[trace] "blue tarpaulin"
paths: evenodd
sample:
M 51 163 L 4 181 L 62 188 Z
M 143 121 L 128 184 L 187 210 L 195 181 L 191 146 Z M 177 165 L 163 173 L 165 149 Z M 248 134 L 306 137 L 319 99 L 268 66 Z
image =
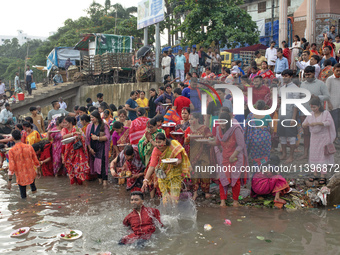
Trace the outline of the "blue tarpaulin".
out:
M 47 58 L 47 65 L 46 63 L 47 69 L 47 77 L 53 67 L 62 68 L 66 67 L 65 66 L 65 62 L 69 57 L 73 65 L 75 65 L 75 60 L 80 60 L 80 51 L 76 50 L 72 47 L 55 47 L 50 53 Z

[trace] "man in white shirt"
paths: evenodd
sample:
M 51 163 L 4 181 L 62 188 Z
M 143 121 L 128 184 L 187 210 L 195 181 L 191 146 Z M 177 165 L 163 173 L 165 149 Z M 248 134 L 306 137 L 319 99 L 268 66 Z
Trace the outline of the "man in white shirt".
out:
M 276 63 L 277 55 L 277 51 L 275 47 L 276 43 L 275 41 L 272 41 L 270 47 L 266 49 L 265 58 L 267 59 L 268 63 L 269 69 L 274 72 L 275 65 Z
M 11 111 L 10 105 L 9 103 L 5 103 L 5 109 L 2 110 L 0 114 L 0 123 L 3 124 L 8 124 L 12 121 L 13 115 L 13 113 Z
M 300 76 L 300 80 L 303 80 L 304 72 L 304 70 L 306 67 L 311 65 L 309 59 L 310 52 L 308 51 L 304 51 L 298 61 L 296 59 L 296 65 L 301 71 L 299 75 Z M 316 78 L 318 78 L 317 76 Z
M 196 72 L 197 74 L 198 70 L 199 60 L 199 56 L 196 51 L 196 49 L 197 48 L 193 47 L 192 53 L 189 54 L 190 71 L 191 75 L 194 72 Z
M 20 89 L 20 83 L 19 74 L 20 73 L 16 72 L 15 81 L 14 79 L 15 92 L 18 92 L 19 87 Z
M 4 94 L 5 92 L 5 85 L 0 78 L 0 96 Z
M 326 81 L 326 85 L 328 89 L 330 96 L 329 100 L 328 101 L 328 108 L 333 118 L 335 126 L 336 134 L 336 139 L 334 143 L 338 145 L 340 144 L 339 138 L 338 135 L 338 130 L 340 122 L 340 63 L 338 63 L 334 65 L 333 70 L 333 75 L 329 77 Z
M 65 109 L 66 111 L 67 107 L 67 104 L 64 102 L 62 97 L 59 98 L 60 109 Z
M 162 63 L 161 61 L 162 71 L 162 77 L 164 81 L 164 76 L 168 74 L 169 76 L 170 74 L 170 69 L 171 59 L 168 55 L 168 51 L 164 51 L 163 54 Z

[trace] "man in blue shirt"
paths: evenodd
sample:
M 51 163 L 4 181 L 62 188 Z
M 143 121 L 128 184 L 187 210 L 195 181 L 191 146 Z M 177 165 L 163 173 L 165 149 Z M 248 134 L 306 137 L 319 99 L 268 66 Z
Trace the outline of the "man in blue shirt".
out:
M 275 68 L 274 71 L 276 75 L 276 79 L 277 77 L 282 83 L 282 78 L 281 74 L 284 70 L 289 69 L 289 66 L 288 61 L 284 56 L 283 58 L 283 53 L 282 48 L 279 48 L 277 51 L 277 59 L 275 64 Z
M 129 112 L 128 115 L 129 119 L 132 121 L 136 119 L 137 117 L 137 113 L 138 105 L 136 101 L 135 100 L 137 99 L 137 95 L 136 91 L 132 91 L 130 94 L 130 99 L 127 100 L 125 106 L 126 110 Z
M 193 113 L 196 112 L 200 113 L 201 111 L 201 94 L 197 86 L 198 84 L 198 79 L 194 77 L 191 80 L 189 90 L 190 88 L 189 98 L 191 102 L 193 109 L 191 109 L 192 114 Z M 182 94 L 183 96 L 183 93 Z
M 180 82 L 183 82 L 184 80 L 184 69 L 185 71 L 184 64 L 186 63 L 186 59 L 184 55 L 183 56 L 182 51 L 181 48 L 178 52 L 178 54 L 175 58 L 176 72 L 176 77 L 178 77 L 180 78 Z M 177 81 L 178 83 L 178 80 Z

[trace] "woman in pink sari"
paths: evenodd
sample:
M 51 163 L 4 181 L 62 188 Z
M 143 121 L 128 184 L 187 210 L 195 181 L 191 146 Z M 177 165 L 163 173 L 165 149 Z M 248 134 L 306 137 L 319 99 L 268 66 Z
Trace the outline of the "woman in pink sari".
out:
M 248 161 L 245 141 L 244 139 L 244 135 L 242 127 L 238 124 L 233 123 L 233 126 L 230 126 L 231 119 L 229 113 L 220 113 L 219 119 L 227 120 L 227 124 L 219 124 L 216 130 L 216 145 L 221 147 L 222 153 L 222 167 L 227 168 L 227 171 L 221 171 L 219 176 L 220 182 L 220 190 L 221 206 L 225 208 L 227 196 L 228 188 L 230 184 L 232 188 L 233 198 L 233 206 L 236 207 L 239 205 L 238 200 L 240 192 L 241 181 L 243 185 L 245 183 L 246 173 L 241 171 L 241 167 L 248 166 Z
M 145 132 L 149 118 L 147 117 L 146 116 L 146 110 L 143 108 L 139 108 L 137 112 L 137 114 L 138 118 L 132 121 L 130 128 L 129 133 L 130 144 L 134 144 L 137 145 L 139 141 L 143 136 Z
M 334 153 L 330 154 L 325 152 L 325 147 L 329 144 L 333 144 L 336 137 L 336 132 L 334 123 L 333 119 L 331 115 L 328 111 L 323 109 L 323 105 L 318 97 L 310 99 L 310 104 L 312 112 L 312 115 L 309 115 L 302 124 L 303 128 L 309 127 L 310 132 L 311 134 L 309 151 L 309 164 L 311 165 L 311 169 L 314 170 L 314 177 L 310 178 L 311 183 L 312 182 L 317 179 L 317 173 L 315 170 L 321 165 L 328 164 L 326 165 L 334 164 Z M 325 176 L 327 172 L 327 167 L 322 167 L 321 173 L 321 177 L 319 180 L 320 185 L 326 184 L 326 180 Z
M 61 144 L 62 136 L 61 131 L 63 128 L 63 122 L 65 118 L 64 116 L 60 116 L 56 121 L 56 126 L 52 128 L 52 130 L 47 132 L 47 138 L 49 141 L 53 140 L 52 143 L 52 149 L 53 169 L 54 175 L 57 176 L 62 166 L 62 142 Z
M 251 189 L 251 196 L 256 197 L 259 195 L 267 195 L 271 194 L 275 196 L 274 201 L 275 203 L 286 204 L 286 201 L 280 198 L 280 194 L 281 196 L 288 192 L 290 188 L 286 180 L 281 175 L 275 174 L 275 171 L 268 171 L 264 172 L 260 171 L 253 175 Z M 271 155 L 269 161 L 268 158 L 263 158 L 264 162 L 267 161 L 267 162 L 263 164 L 268 166 L 266 167 L 271 167 L 274 169 L 280 165 L 280 161 L 279 157 L 275 155 Z
M 120 152 L 124 150 L 125 145 L 129 144 L 129 128 L 124 126 L 125 125 L 121 122 L 118 121 L 114 122 L 112 127 L 114 131 L 112 135 L 112 157 L 115 158 L 120 154 Z

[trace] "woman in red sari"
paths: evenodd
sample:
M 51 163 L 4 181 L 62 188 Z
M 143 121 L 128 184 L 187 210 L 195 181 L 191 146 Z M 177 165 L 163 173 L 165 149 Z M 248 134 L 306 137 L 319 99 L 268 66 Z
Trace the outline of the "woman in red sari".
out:
M 181 115 L 182 119 L 181 122 L 175 126 L 175 128 L 174 132 L 181 132 L 184 134 L 172 134 L 172 132 L 170 132 L 172 138 L 177 140 L 177 141 L 181 143 L 182 147 L 184 144 L 184 135 L 186 130 L 190 125 L 189 120 L 190 112 L 190 108 L 188 107 L 184 107 L 183 106 Z M 184 147 L 186 149 L 187 155 L 189 152 L 186 147 Z
M 244 135 L 242 127 L 238 124 L 233 124 L 233 126 L 230 126 L 231 119 L 229 113 L 220 113 L 219 119 L 227 120 L 227 124 L 219 124 L 216 130 L 216 140 L 215 144 L 221 147 L 220 150 L 222 150 L 222 167 L 227 169 L 227 171 L 220 171 L 220 190 L 221 206 L 225 208 L 227 197 L 228 187 L 230 184 L 232 188 L 233 198 L 233 206 L 236 207 L 239 205 L 238 200 L 240 192 L 241 181 L 245 182 L 244 181 L 245 176 L 242 175 L 241 168 L 248 165 L 248 161 L 245 141 L 244 140 Z
M 75 127 L 76 121 L 74 117 L 65 117 L 64 123 L 64 127 L 61 132 L 63 139 L 75 137 L 75 141 L 64 145 L 64 152 L 63 159 L 64 165 L 67 170 L 71 185 L 77 182 L 80 186 L 86 178 L 87 179 L 90 171 L 88 154 L 85 142 L 85 139 L 81 132 L 77 132 Z M 75 150 L 73 145 L 80 140 L 83 146 L 80 148 Z
M 53 166 L 52 157 L 52 144 L 49 142 L 44 141 L 40 141 L 40 142 L 33 144 L 32 146 L 39 160 L 43 176 L 54 176 Z
M 146 110 L 143 108 L 139 108 L 137 112 L 137 114 L 138 118 L 132 121 L 131 124 L 129 134 L 130 144 L 138 144 L 139 140 L 143 137 L 144 134 L 146 129 L 147 123 L 149 119 L 150 118 L 146 117 Z
M 262 78 L 266 81 L 268 82 L 266 83 L 270 85 L 271 82 L 275 77 L 274 73 L 268 68 L 268 64 L 267 61 L 263 61 L 261 65 L 261 70 L 258 71 L 257 76 L 262 76 Z
M 283 55 L 286 59 L 287 57 L 288 63 L 289 68 L 291 64 L 291 52 L 287 43 L 284 44 Z
M 200 113 L 194 113 L 190 115 L 190 127 L 187 128 L 185 134 L 185 143 L 189 148 L 189 156 L 192 167 L 196 170 L 195 166 L 199 166 L 201 170 L 202 169 L 211 165 L 211 158 L 210 152 L 211 146 L 205 143 L 199 141 L 200 138 L 206 139 L 213 136 L 212 134 L 207 126 L 199 124 Z M 209 172 L 202 172 L 197 173 L 196 171 L 192 176 L 193 192 L 194 192 L 193 199 L 195 201 L 198 195 L 197 192 L 200 185 L 202 190 L 205 194 L 205 198 L 207 199 L 211 197 L 211 194 L 209 193 L 210 185 L 210 180 L 211 176 Z M 197 138 L 190 138 L 190 136 L 201 136 Z

